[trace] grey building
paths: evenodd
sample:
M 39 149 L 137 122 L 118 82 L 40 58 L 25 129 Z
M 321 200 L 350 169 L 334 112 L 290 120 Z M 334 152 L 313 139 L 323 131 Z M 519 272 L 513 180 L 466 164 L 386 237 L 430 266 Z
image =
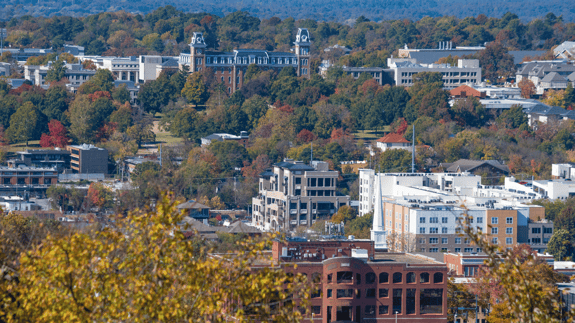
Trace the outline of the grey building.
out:
M 269 169 L 260 175 L 258 196 L 252 199 L 253 209 L 252 224 L 259 229 L 269 231 L 292 231 L 300 226 L 309 227 L 319 219 L 328 219 L 342 206 L 349 205 L 350 201 L 349 196 L 339 195 L 336 190 L 336 186 L 339 173 L 335 171 L 330 171 L 327 162 L 314 161 L 309 165 L 303 162 L 287 159 L 282 162 L 275 164 L 273 169 Z
M 554 230 L 554 226 L 553 222 L 544 219 L 542 220 L 537 220 L 529 221 L 527 229 L 527 242 L 531 247 L 534 251 L 535 250 L 540 253 L 545 253 L 548 243 L 552 235 Z
M 21 165 L 43 168 L 54 168 L 60 173 L 70 168 L 70 152 L 68 151 L 57 148 L 55 149 L 50 149 L 28 150 L 17 152 L 19 158 L 8 160 L 8 167 L 18 167 Z
M 94 145 L 83 144 L 81 145 L 72 145 L 65 147 L 70 153 L 70 165 L 73 173 L 92 174 L 108 174 L 108 153 L 107 149 L 95 147 Z

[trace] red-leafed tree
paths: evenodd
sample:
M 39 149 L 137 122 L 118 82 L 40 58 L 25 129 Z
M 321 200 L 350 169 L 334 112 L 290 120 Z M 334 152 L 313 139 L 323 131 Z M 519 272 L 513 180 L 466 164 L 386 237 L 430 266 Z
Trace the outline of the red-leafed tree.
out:
M 93 93 L 88 95 L 88 96 L 92 102 L 95 102 L 97 99 L 102 98 L 106 98 L 110 100 L 112 100 L 112 96 L 111 96 L 110 92 L 106 91 L 97 91 Z
M 315 134 L 310 131 L 306 129 L 302 129 L 298 134 L 296 137 L 298 141 L 299 142 L 304 143 L 308 143 L 316 139 L 317 138 Z
M 41 147 L 57 147 L 64 148 L 69 142 L 69 138 L 67 135 L 67 129 L 62 125 L 60 121 L 53 119 L 48 124 L 50 134 L 42 134 L 40 141 Z
M 399 118 L 401 119 L 396 120 L 391 126 L 393 132 L 400 135 L 403 135 L 407 129 L 408 125 L 407 121 L 403 118 Z

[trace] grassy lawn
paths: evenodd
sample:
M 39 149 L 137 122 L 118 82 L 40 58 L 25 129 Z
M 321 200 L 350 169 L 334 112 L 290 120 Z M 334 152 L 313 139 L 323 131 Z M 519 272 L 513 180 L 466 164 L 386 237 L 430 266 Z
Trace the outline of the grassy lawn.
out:
M 28 146 L 26 146 L 26 143 L 18 143 L 14 144 L 4 147 L 5 152 L 12 152 L 23 151 L 27 149 L 38 149 L 42 148 L 39 143 L 41 142 L 38 140 L 32 140 L 28 142 Z
M 183 142 L 183 139 L 178 137 L 174 137 L 170 132 L 157 132 L 156 135 L 156 143 L 158 144 L 162 143 L 163 144 L 177 144 Z

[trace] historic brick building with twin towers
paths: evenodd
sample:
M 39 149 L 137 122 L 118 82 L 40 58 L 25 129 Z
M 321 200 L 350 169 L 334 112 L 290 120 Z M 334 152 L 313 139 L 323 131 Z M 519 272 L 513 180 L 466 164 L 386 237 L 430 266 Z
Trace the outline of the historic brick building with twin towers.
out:
M 219 52 L 206 50 L 207 46 L 201 32 L 194 32 L 190 45 L 190 53 L 184 53 L 180 54 L 179 61 L 180 68 L 187 65 L 192 73 L 210 68 L 214 71 L 216 78 L 222 81 L 228 89 L 228 93 L 232 93 L 242 87 L 244 76 L 250 64 L 256 64 L 262 71 L 273 70 L 278 72 L 285 67 L 291 66 L 295 69 L 298 76 L 310 78 L 310 51 L 311 41 L 309 31 L 305 28 L 299 28 L 296 36 L 295 47 L 292 52 L 272 52 L 264 50 L 254 49 L 237 49 L 230 52 Z

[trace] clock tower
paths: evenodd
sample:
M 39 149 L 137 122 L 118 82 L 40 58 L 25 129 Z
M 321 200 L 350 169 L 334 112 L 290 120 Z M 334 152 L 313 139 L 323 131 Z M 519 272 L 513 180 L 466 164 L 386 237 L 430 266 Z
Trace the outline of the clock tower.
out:
M 305 78 L 310 78 L 311 74 L 310 69 L 310 51 L 311 41 L 309 32 L 307 28 L 298 28 L 298 32 L 294 43 L 295 47 L 295 53 L 298 60 L 297 67 L 297 75 L 307 77 Z
M 206 45 L 203 36 L 201 32 L 194 32 L 189 45 L 190 47 L 190 72 L 201 71 L 205 69 L 205 53 Z

